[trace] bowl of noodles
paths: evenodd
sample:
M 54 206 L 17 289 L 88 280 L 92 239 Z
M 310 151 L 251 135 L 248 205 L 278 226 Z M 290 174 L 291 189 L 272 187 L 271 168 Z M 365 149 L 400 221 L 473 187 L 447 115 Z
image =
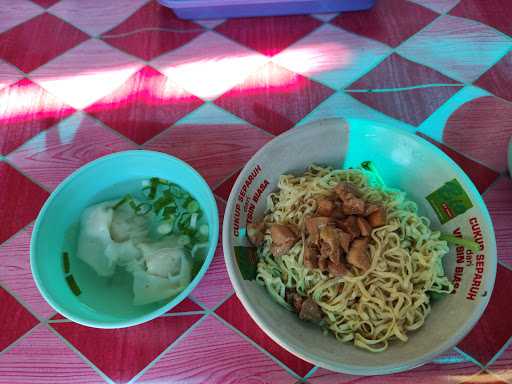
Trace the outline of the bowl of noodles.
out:
M 298 127 L 274 139 L 257 152 L 240 173 L 228 200 L 223 227 L 223 244 L 226 266 L 237 295 L 251 317 L 278 344 L 301 358 L 326 369 L 358 375 L 375 375 L 403 371 L 423 364 L 457 344 L 474 326 L 482 314 L 492 293 L 497 263 L 495 238 L 491 220 L 480 194 L 465 173 L 443 152 L 418 136 L 381 124 L 362 119 L 328 119 Z

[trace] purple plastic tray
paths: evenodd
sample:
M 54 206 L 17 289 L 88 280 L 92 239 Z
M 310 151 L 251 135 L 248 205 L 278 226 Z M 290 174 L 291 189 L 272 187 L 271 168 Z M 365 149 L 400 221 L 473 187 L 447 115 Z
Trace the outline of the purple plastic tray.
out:
M 177 16 L 184 19 L 218 19 L 238 17 L 282 15 L 318 13 L 327 13 L 345 11 L 351 11 L 368 9 L 372 7 L 376 0 L 159 0 L 162 5 L 172 8 Z

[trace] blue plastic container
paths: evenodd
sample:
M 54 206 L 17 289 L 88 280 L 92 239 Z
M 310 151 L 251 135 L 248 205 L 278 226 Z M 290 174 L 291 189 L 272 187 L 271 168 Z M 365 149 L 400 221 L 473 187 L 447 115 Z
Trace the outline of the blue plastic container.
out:
M 239 17 L 280 15 L 339 12 L 344 11 L 352 11 L 369 9 L 373 6 L 376 0 L 159 0 L 162 5 L 172 8 L 177 16 L 184 19 L 218 19 Z

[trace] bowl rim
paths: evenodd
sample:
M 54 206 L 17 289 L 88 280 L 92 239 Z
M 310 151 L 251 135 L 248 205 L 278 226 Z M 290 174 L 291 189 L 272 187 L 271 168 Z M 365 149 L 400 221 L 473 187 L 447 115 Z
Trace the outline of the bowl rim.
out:
M 162 152 L 146 150 L 127 150 L 106 155 L 89 162 L 75 170 L 63 180 L 59 184 L 51 193 L 39 212 L 34 225 L 30 241 L 30 266 L 33 279 L 39 291 L 48 304 L 59 313 L 76 323 L 91 327 L 106 329 L 124 328 L 141 324 L 158 317 L 182 302 L 199 283 L 206 273 L 213 259 L 218 242 L 219 232 L 219 218 L 216 200 L 211 188 L 197 170 L 184 161 L 176 157 Z M 106 322 L 88 319 L 73 314 L 54 301 L 52 295 L 41 282 L 39 271 L 36 266 L 36 244 L 39 240 L 41 224 L 50 206 L 59 196 L 62 191 L 83 173 L 97 166 L 116 158 L 129 157 L 135 155 L 145 158 L 159 158 L 164 161 L 171 160 L 195 176 L 205 188 L 213 210 L 213 222 L 209 223 L 213 236 L 210 240 L 208 253 L 202 266 L 198 273 L 181 293 L 176 296 L 166 304 L 150 312 L 132 319 L 113 322 Z
M 490 300 L 494 286 L 497 267 L 497 253 L 494 227 L 486 205 L 476 187 L 464 171 L 447 155 L 443 151 L 433 144 L 419 136 L 398 128 L 393 127 L 388 124 L 364 118 L 329 118 L 316 120 L 292 129 L 276 137 L 258 150 L 246 164 L 239 174 L 227 201 L 224 216 L 222 236 L 223 254 L 229 277 L 237 296 L 250 316 L 257 324 L 272 340 L 292 354 L 318 366 L 332 371 L 364 376 L 380 375 L 400 372 L 412 369 L 431 361 L 436 356 L 455 346 L 467 335 L 480 319 Z M 285 140 L 290 136 L 294 135 L 295 129 L 314 129 L 313 127 L 329 121 L 341 123 L 345 122 L 350 126 L 351 121 L 357 124 L 366 124 L 389 130 L 396 134 L 413 140 L 426 146 L 458 171 L 458 175 L 471 191 L 481 211 L 485 223 L 489 229 L 490 242 L 489 247 L 489 279 L 486 287 L 488 294 L 473 313 L 472 318 L 464 324 L 456 336 L 447 339 L 441 343 L 432 351 L 417 358 L 409 360 L 400 364 L 385 364 L 377 367 L 357 366 L 342 363 L 334 364 L 326 363 L 295 349 L 291 342 L 279 338 L 256 309 L 251 306 L 242 288 L 242 284 L 238 279 L 234 258 L 231 235 L 232 215 L 236 198 L 235 192 L 243 182 L 243 175 L 248 173 L 251 160 L 259 156 L 266 146 L 275 141 Z

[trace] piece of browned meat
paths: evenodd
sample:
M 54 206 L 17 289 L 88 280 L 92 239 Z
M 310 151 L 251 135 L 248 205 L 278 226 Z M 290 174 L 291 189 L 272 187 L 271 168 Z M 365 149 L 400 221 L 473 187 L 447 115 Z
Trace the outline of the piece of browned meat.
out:
M 365 237 L 369 236 L 371 232 L 372 228 L 368 222 L 367 221 L 367 220 L 362 217 L 357 217 L 356 221 L 358 225 L 361 235 Z
M 352 241 L 352 236 L 348 233 L 344 232 L 343 230 L 337 229 L 339 242 L 341 247 L 345 253 L 348 253 L 350 245 L 351 239 Z
M 322 318 L 322 313 L 321 309 L 315 301 L 311 298 L 307 298 L 307 299 L 303 301 L 299 314 L 299 319 L 304 320 L 315 322 L 319 322 Z
M 340 242 L 336 228 L 330 226 L 326 226 L 320 229 L 320 234 L 321 248 L 320 250 L 323 257 L 328 257 L 333 263 L 340 264 L 340 255 L 341 247 Z
M 320 270 L 323 272 L 328 270 L 328 265 L 329 259 L 327 258 L 320 257 L 318 261 L 318 265 Z
M 335 204 L 335 206 L 330 216 L 332 219 L 337 220 L 341 220 L 345 218 L 346 216 L 343 211 L 342 204 L 340 201 L 336 201 Z
M 356 186 L 353 184 L 349 182 L 339 182 L 334 188 L 334 190 L 338 196 L 342 201 L 344 201 L 349 198 L 353 197 L 357 197 L 359 196 L 359 192 Z
M 298 238 L 296 234 L 293 230 L 290 225 L 272 224 L 271 228 L 270 228 L 272 240 L 271 250 L 272 254 L 276 257 L 284 255 L 297 242 Z
M 328 271 L 330 276 L 333 277 L 341 276 L 345 275 L 348 271 L 347 267 L 342 263 L 337 264 L 330 261 L 329 260 L 328 267 Z
M 352 239 L 360 236 L 360 231 L 359 227 L 357 223 L 357 217 L 352 215 L 345 218 L 345 219 L 340 222 L 338 222 L 338 227 L 350 235 L 351 235 Z
M 362 215 L 365 211 L 365 205 L 364 200 L 361 199 L 356 197 L 352 197 L 352 198 L 344 200 L 343 203 L 343 213 L 347 215 Z
M 371 203 L 367 203 L 365 207 L 364 217 L 365 216 L 367 216 L 379 209 L 380 207 L 379 205 Z
M 311 242 L 318 245 L 320 229 L 328 225 L 334 221 L 328 217 L 307 217 L 305 220 L 305 224 L 306 230 L 310 237 Z
M 248 238 L 252 245 L 257 246 L 255 247 L 259 246 L 263 243 L 264 237 L 264 232 L 265 226 L 264 222 L 260 222 L 258 223 L 251 223 L 247 225 L 247 234 Z
M 304 300 L 302 296 L 301 296 L 297 293 L 293 293 L 292 296 L 292 302 L 293 306 L 298 313 L 300 313 Z
M 332 215 L 335 205 L 333 201 L 328 199 L 329 198 L 321 198 L 317 200 L 317 209 L 316 214 L 320 216 L 328 217 Z
M 358 238 L 360 239 L 355 239 L 352 243 L 351 247 L 346 258 L 348 263 L 364 271 L 368 270 L 370 266 L 370 262 L 367 251 L 368 245 L 368 238 Z
M 378 209 L 373 212 L 369 215 L 366 218 L 369 224 L 374 228 L 382 226 L 386 224 L 386 212 L 384 208 L 383 207 L 379 207 Z
M 309 244 L 311 243 L 307 242 L 304 245 L 304 254 L 303 252 L 304 265 L 306 268 L 311 269 L 318 268 L 318 250 L 314 244 Z

